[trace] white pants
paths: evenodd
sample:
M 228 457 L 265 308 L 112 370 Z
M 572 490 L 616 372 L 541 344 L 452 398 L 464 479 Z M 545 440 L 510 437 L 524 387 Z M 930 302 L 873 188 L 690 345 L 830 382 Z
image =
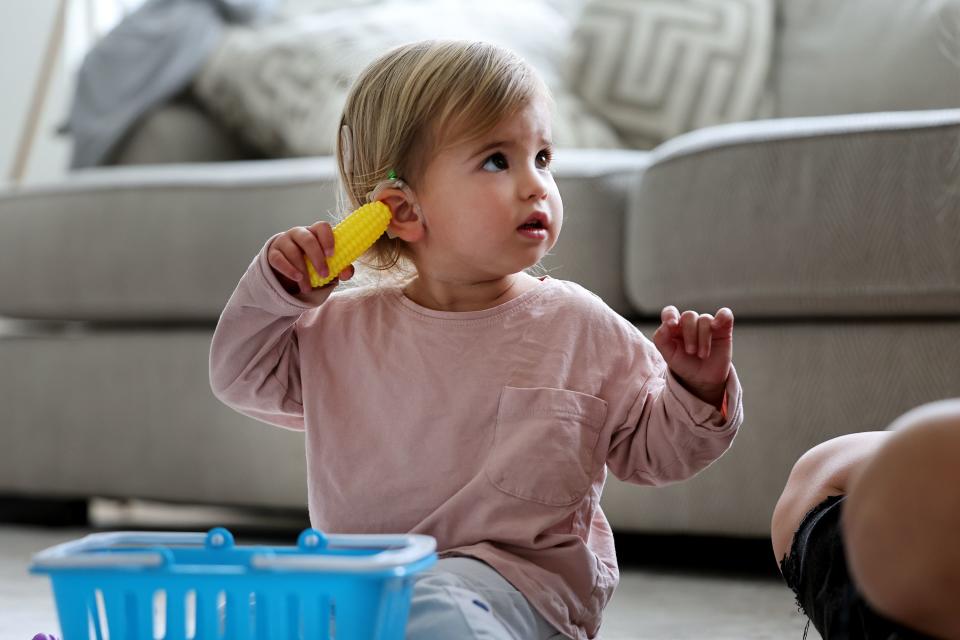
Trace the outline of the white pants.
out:
M 454 557 L 439 560 L 434 567 L 417 577 L 414 587 L 406 636 L 407 640 L 479 639 L 484 640 L 567 640 L 530 605 L 524 596 L 497 572 L 485 563 L 470 558 Z

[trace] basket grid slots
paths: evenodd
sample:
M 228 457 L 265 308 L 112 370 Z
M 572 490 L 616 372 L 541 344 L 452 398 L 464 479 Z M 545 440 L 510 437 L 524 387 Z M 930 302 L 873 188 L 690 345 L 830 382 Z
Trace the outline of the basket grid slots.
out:
M 367 629 L 352 628 L 348 620 L 342 635 L 337 632 L 337 598 L 316 593 L 307 594 L 261 589 L 257 591 L 213 589 L 129 589 L 106 584 L 104 588 L 95 588 L 79 601 L 69 598 L 83 607 L 83 611 L 64 611 L 60 618 L 75 626 L 64 625 L 64 636 L 102 640 L 134 638 L 164 640 L 237 639 L 313 639 L 338 640 L 342 637 L 376 637 L 376 624 Z M 368 602 L 370 612 L 375 619 L 381 602 Z M 385 611 L 379 626 L 384 626 L 391 612 Z

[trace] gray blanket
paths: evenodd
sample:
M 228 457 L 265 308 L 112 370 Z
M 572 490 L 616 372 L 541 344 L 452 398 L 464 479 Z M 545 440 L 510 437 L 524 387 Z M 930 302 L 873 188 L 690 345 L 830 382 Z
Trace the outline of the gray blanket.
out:
M 143 6 L 126 18 L 91 49 L 85 58 L 77 75 L 75 92 L 68 120 L 68 128 L 73 138 L 72 169 L 103 164 L 132 125 L 148 111 L 186 88 L 219 41 L 226 23 L 248 23 L 265 18 L 275 10 L 279 0 L 148 0 Z

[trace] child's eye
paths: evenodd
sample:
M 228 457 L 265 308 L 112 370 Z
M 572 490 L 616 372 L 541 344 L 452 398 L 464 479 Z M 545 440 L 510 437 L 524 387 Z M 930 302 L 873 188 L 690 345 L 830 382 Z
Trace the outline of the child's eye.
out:
M 552 160 L 553 153 L 551 148 L 545 148 L 539 152 L 536 159 L 538 166 L 542 168 L 548 168 Z
M 498 152 L 492 155 L 485 160 L 483 166 L 484 170 L 492 172 L 505 170 L 509 167 L 505 156 L 502 153 Z

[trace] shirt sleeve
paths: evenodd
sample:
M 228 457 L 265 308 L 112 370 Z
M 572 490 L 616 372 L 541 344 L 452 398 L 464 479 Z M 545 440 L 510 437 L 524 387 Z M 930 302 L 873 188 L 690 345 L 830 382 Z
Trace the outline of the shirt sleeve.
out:
M 300 301 L 285 291 L 275 277 L 267 261 L 266 249 L 275 238 L 271 238 L 250 265 L 227 303 L 219 319 L 211 344 L 209 366 L 211 388 L 218 399 L 239 412 L 264 422 L 291 429 L 302 430 L 304 426 L 298 340 L 296 325 L 301 315 L 313 307 Z
M 624 481 L 647 485 L 662 485 L 687 479 L 704 469 L 721 456 L 730 446 L 742 421 L 741 389 L 735 369 L 731 366 L 725 393 L 726 412 L 722 412 L 712 405 L 704 402 L 685 389 L 665 366 L 651 376 L 643 383 L 624 424 L 615 428 L 611 436 L 607 464 L 612 473 Z

